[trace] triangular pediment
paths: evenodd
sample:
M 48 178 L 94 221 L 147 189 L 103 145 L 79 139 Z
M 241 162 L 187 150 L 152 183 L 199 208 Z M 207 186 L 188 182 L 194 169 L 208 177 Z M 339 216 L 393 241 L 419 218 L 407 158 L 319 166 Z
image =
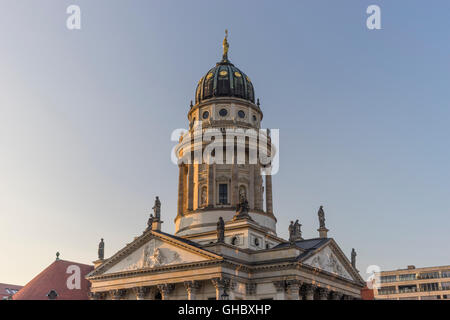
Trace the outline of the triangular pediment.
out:
M 346 279 L 358 282 L 362 281 L 357 271 L 355 270 L 339 248 L 334 242 L 328 242 L 328 243 L 314 252 L 303 260 L 302 263 L 306 265 L 328 272 Z
M 110 258 L 93 272 L 88 276 L 95 276 L 142 270 L 147 270 L 185 264 L 221 259 L 222 258 L 185 240 L 161 233 L 151 231 L 136 239 Z

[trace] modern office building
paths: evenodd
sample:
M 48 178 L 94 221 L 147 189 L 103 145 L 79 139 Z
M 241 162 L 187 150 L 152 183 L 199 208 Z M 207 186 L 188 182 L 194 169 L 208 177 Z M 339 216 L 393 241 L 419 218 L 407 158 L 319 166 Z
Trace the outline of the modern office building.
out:
M 375 295 L 375 299 L 384 300 L 431 300 L 450 299 L 450 266 L 417 268 L 414 266 L 408 266 L 407 269 L 402 269 L 391 271 L 383 271 L 378 274 L 379 283 L 374 290 Z

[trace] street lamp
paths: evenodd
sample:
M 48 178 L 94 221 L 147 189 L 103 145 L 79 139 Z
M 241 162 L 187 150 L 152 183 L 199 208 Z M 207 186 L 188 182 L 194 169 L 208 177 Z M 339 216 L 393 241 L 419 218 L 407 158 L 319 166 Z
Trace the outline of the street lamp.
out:
M 221 296 L 221 300 L 229 300 L 229 296 L 226 291 L 226 289 L 224 289 L 224 291 L 222 295 Z

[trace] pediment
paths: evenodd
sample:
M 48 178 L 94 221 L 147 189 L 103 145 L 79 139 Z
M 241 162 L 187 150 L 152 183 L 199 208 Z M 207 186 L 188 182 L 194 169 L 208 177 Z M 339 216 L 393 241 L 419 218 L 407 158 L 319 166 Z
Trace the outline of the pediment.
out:
M 165 267 L 214 260 L 222 258 L 213 253 L 200 248 L 172 237 L 154 232 L 151 232 L 138 238 L 114 255 L 92 273 L 90 276 L 104 275 L 131 271 L 148 270 Z
M 310 266 L 339 276 L 346 279 L 356 281 L 360 281 L 354 275 L 354 271 L 350 263 L 341 258 L 341 252 L 337 250 L 331 245 L 329 244 L 318 250 L 309 257 L 305 259 L 302 263 Z

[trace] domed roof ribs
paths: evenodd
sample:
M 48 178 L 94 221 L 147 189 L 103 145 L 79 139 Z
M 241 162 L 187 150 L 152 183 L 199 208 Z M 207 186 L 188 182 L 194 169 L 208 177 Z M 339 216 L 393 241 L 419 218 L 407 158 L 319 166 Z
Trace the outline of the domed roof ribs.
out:
M 196 103 L 200 103 L 205 100 L 216 97 L 235 97 L 240 98 L 254 102 L 254 90 L 253 85 L 246 75 L 228 60 L 228 56 L 229 44 L 227 39 L 228 35 L 228 31 L 226 29 L 226 34 L 223 43 L 223 53 L 222 60 L 216 63 L 216 66 L 208 71 L 206 75 L 199 81 L 196 92 Z M 221 71 L 226 71 L 226 74 L 220 75 Z

